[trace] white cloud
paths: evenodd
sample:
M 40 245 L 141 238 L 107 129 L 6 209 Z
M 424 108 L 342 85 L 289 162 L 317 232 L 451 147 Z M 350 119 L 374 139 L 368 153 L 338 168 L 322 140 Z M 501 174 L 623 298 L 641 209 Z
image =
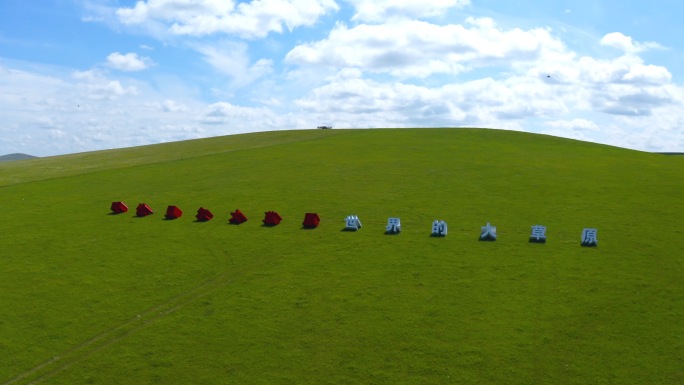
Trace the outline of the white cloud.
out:
M 379 25 L 363 24 L 350 28 L 340 23 L 331 31 L 326 39 L 311 43 L 297 46 L 288 53 L 285 60 L 289 63 L 303 65 L 320 65 L 341 68 L 350 67 L 372 72 L 387 72 L 398 77 L 424 77 L 440 73 L 456 74 L 473 68 L 508 63 L 533 62 L 544 55 L 552 57 L 561 55 L 565 50 L 563 43 L 551 35 L 547 29 L 534 29 L 526 31 L 518 29 L 500 30 L 491 19 L 485 18 L 480 19 L 468 18 L 465 25 L 452 24 L 443 26 L 416 20 L 398 19 Z
M 241 126 L 242 125 L 249 125 L 256 121 L 260 122 L 262 126 L 266 125 L 270 127 L 274 126 L 275 116 L 268 108 L 258 108 L 237 106 L 227 102 L 217 102 L 206 107 L 200 118 L 200 122 L 204 124 L 228 124 Z
M 203 55 L 206 62 L 210 64 L 216 71 L 229 77 L 232 79 L 233 86 L 240 87 L 244 86 L 272 73 L 273 62 L 269 59 L 261 59 L 250 65 L 250 60 L 247 50 L 247 45 L 243 43 L 227 42 L 211 45 L 199 45 L 194 48 Z
M 113 80 L 108 78 L 102 73 L 96 70 L 89 70 L 87 71 L 77 71 L 73 73 L 72 77 L 79 82 L 75 85 L 82 91 L 81 94 L 89 99 L 98 100 L 113 100 L 128 95 L 135 95 L 139 93 L 135 86 L 123 86 L 119 80 Z
M 629 54 L 635 54 L 650 49 L 663 48 L 659 44 L 652 42 L 641 43 L 635 41 L 630 37 L 618 32 L 613 32 L 605 35 L 600 41 L 601 45 L 615 48 L 623 51 Z
M 386 20 L 391 17 L 400 16 L 410 18 L 423 18 L 443 15 L 449 8 L 459 8 L 470 4 L 470 0 L 345 0 L 356 8 L 356 13 L 351 19 L 366 22 L 381 22 Z
M 263 38 L 271 32 L 283 33 L 283 26 L 290 30 L 303 26 L 311 26 L 322 16 L 331 11 L 336 11 L 338 7 L 334 0 L 255 0 L 248 2 L 237 2 L 230 0 L 150 0 L 146 1 L 137 1 L 133 8 L 119 8 L 116 12 L 122 23 L 132 25 L 164 25 L 168 32 L 175 35 L 201 36 L 219 33 L 233 34 L 249 38 Z
M 107 66 L 122 71 L 132 72 L 135 71 L 140 71 L 148 68 L 154 64 L 150 58 L 146 57 L 140 57 L 135 53 L 130 53 L 122 54 L 118 52 L 114 52 L 107 56 Z
M 184 113 L 189 111 L 189 109 L 185 104 L 177 102 L 178 101 L 168 99 L 159 104 L 159 109 L 164 112 L 169 112 L 171 113 L 180 112 Z
M 551 127 L 569 130 L 586 130 L 595 131 L 599 130 L 598 125 L 593 121 L 581 118 L 577 118 L 570 120 L 562 120 L 550 121 L 545 124 Z

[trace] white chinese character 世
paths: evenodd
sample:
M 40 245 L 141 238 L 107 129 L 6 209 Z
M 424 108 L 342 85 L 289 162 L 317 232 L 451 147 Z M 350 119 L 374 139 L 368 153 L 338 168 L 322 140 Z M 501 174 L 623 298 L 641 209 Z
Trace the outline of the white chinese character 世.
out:
M 357 215 L 350 215 L 345 218 L 345 230 L 350 231 L 355 231 L 362 227 L 361 223 Z

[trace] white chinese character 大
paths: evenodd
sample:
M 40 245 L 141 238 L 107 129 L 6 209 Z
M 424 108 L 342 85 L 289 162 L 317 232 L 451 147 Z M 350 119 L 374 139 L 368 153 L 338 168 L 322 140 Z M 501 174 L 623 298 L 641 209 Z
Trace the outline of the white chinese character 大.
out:
M 401 232 L 401 228 L 400 219 L 398 218 L 388 218 L 388 223 L 386 227 L 386 233 L 389 234 L 397 234 Z
M 481 231 L 479 240 L 482 241 L 495 241 L 497 237 L 496 231 L 496 227 L 491 225 L 488 221 L 486 225 L 486 226 L 481 227 Z
M 432 225 L 432 236 L 435 237 L 445 237 L 447 234 L 447 225 L 445 221 L 441 220 L 435 220 Z
M 546 243 L 546 227 L 541 225 L 536 225 L 531 227 L 531 234 L 529 240 L 529 242 L 534 243 Z
M 350 215 L 345 218 L 345 226 L 344 230 L 349 231 L 356 231 L 360 228 L 362 227 L 361 223 L 357 215 Z
M 597 245 L 597 229 L 595 228 L 584 228 L 582 232 L 581 243 L 582 246 L 591 247 L 596 247 Z

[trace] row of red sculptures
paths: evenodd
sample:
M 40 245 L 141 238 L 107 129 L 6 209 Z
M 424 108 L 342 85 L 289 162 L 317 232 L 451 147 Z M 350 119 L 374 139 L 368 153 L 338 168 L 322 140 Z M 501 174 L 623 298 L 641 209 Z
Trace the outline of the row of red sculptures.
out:
M 320 222 L 320 218 L 317 213 L 306 213 L 303 224 L 304 228 L 317 228 Z M 263 223 L 268 226 L 276 226 L 282 221 L 282 217 L 277 212 L 271 211 L 267 211 Z M 181 217 L 183 213 L 181 209 L 176 206 L 168 206 L 166 211 L 165 218 L 171 220 Z M 144 217 L 154 213 L 150 206 L 145 203 L 140 203 L 136 209 L 136 217 Z M 200 207 L 195 216 L 198 221 L 203 222 L 211 220 L 214 215 L 207 209 Z M 231 213 L 230 223 L 237 225 L 247 221 L 247 217 L 238 209 Z M 124 202 L 112 202 L 111 209 L 114 214 L 120 214 L 128 211 L 128 207 Z

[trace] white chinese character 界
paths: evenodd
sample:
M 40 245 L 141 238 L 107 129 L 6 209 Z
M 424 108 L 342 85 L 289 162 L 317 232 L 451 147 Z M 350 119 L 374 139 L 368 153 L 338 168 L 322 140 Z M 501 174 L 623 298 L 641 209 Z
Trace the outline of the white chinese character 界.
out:
M 388 224 L 386 227 L 386 233 L 391 234 L 396 234 L 400 233 L 401 229 L 400 219 L 398 218 L 389 218 L 388 220 Z
M 584 228 L 582 232 L 582 238 L 581 245 L 584 246 L 594 247 L 597 246 L 597 229 L 595 228 Z
M 357 215 L 351 215 L 346 217 L 345 222 L 345 229 L 343 230 L 351 231 L 355 231 L 362 227 L 361 223 Z
M 530 234 L 529 242 L 534 243 L 545 243 L 546 241 L 546 227 L 541 225 L 536 225 L 531 227 L 531 236 Z
M 495 241 L 497 236 L 496 231 L 496 227 L 491 225 L 488 221 L 486 225 L 486 226 L 481 227 L 481 231 L 480 238 L 478 238 L 482 241 Z
M 443 237 L 447 235 L 447 225 L 445 221 L 441 220 L 435 220 L 432 225 L 432 236 L 439 237 Z

